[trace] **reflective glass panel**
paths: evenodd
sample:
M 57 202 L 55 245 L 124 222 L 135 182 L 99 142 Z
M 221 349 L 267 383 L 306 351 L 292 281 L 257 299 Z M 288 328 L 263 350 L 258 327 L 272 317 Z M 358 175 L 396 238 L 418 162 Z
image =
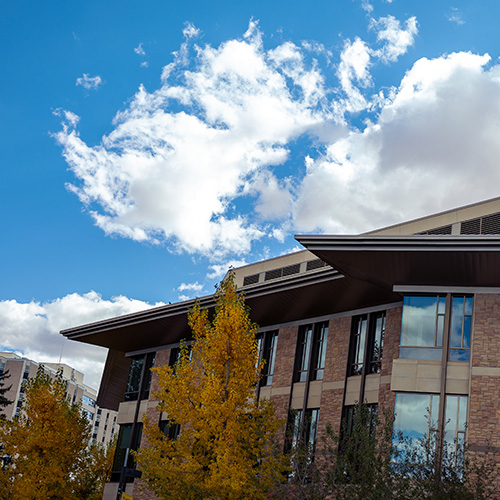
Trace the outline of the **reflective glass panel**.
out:
M 438 306 L 438 297 L 434 296 L 407 296 L 404 298 L 401 340 L 401 345 L 420 347 L 431 347 L 435 346 L 436 336 L 436 326 Z

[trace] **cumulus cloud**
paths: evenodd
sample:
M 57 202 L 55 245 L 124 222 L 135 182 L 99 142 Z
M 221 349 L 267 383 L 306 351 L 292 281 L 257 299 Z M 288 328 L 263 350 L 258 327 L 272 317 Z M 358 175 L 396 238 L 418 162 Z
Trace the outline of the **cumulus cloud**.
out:
M 343 42 L 334 71 L 330 63 L 335 57 L 316 42 L 297 44 L 287 41 L 266 50 L 257 21 L 252 20 L 242 38 L 228 40 L 215 47 L 194 43 L 200 31 L 188 23 L 184 31 L 185 41 L 164 70 L 159 88 L 150 92 L 142 86 L 114 120 L 114 129 L 96 145 L 89 145 L 78 135 L 78 116 L 59 110 L 64 126 L 56 136 L 76 180 L 67 187 L 77 195 L 99 227 L 107 233 L 154 244 L 166 242 L 170 249 L 209 256 L 212 264 L 207 279 L 221 278 L 228 269 L 220 263 L 233 259 L 242 261 L 254 241 L 272 238 L 282 242 L 293 231 L 360 232 L 497 195 L 500 80 L 500 66 L 491 63 L 489 56 L 461 52 L 413 62 L 402 80 L 390 88 L 377 88 L 371 69 L 378 64 L 392 64 L 417 41 L 418 22 L 413 16 L 403 22 L 391 16 L 368 21 L 377 38 L 373 45 L 358 37 Z
M 148 242 L 170 241 L 177 249 L 221 258 L 228 253 L 240 254 L 249 251 L 252 241 L 262 238 L 265 233 L 249 214 L 233 212 L 233 202 L 252 192 L 258 199 L 259 212 L 265 219 L 287 211 L 283 200 L 268 208 L 264 206 L 267 190 L 262 187 L 262 177 L 272 178 L 272 169 L 289 159 L 288 142 L 304 134 L 318 135 L 323 126 L 333 119 L 326 100 L 323 76 L 304 50 L 290 43 L 266 52 L 257 22 L 252 21 L 243 38 L 222 43 L 219 47 L 196 46 L 189 71 L 184 66 L 194 28 L 188 24 L 182 54 L 163 73 L 162 87 L 150 93 L 142 85 L 128 107 L 115 116 L 115 129 L 97 145 L 89 146 L 80 138 L 77 129 L 66 127 L 56 136 L 63 148 L 66 160 L 80 183 L 68 186 L 88 208 L 97 225 L 107 233 Z M 282 198 L 286 197 L 286 184 L 277 182 L 275 188 Z M 169 104 L 176 102 L 183 111 L 170 111 Z
M 307 173 L 303 179 L 295 208 L 295 228 L 305 231 L 323 231 L 336 233 L 359 232 L 498 195 L 500 172 L 498 166 L 500 123 L 498 119 L 500 108 L 500 66 L 489 67 L 490 57 L 464 53 L 456 53 L 430 60 L 426 58 L 418 60 L 406 74 L 399 86 L 385 102 L 376 121 L 370 123 L 362 130 L 353 129 L 347 137 L 328 145 L 325 155 L 306 160 Z
M 76 82 L 76 86 L 81 86 L 88 90 L 94 90 L 98 88 L 103 82 L 102 78 L 98 75 L 92 78 L 89 74 L 85 73 L 84 73 L 82 77 L 77 78 Z
M 84 381 L 87 385 L 98 389 L 107 351 L 105 348 L 69 341 L 59 334 L 60 330 L 71 327 L 146 309 L 153 305 L 121 296 L 115 297 L 110 300 L 105 300 L 97 293 L 93 291 L 82 295 L 74 293 L 45 303 L 36 302 L 22 303 L 12 300 L 0 301 L 0 329 L 1 333 L 0 350 L 12 351 L 38 362 L 63 362 L 86 374 Z M 158 302 L 155 306 L 163 305 Z

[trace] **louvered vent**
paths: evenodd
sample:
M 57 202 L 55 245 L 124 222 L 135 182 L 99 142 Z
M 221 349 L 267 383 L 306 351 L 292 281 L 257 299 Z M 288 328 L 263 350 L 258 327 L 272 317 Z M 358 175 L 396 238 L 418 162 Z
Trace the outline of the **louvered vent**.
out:
M 253 274 L 255 275 L 251 275 L 244 277 L 243 284 L 243 286 L 250 285 L 258 283 L 259 279 L 259 274 Z
M 500 234 L 500 213 L 496 213 L 494 214 L 488 215 L 475 219 L 468 220 L 461 223 L 461 234 L 483 234 L 485 235 Z
M 428 235 L 451 235 L 452 231 L 452 227 L 453 226 L 449 225 L 448 226 L 444 226 L 428 230 L 417 234 Z
M 281 268 L 275 269 L 265 272 L 265 280 L 266 281 L 296 274 L 300 272 L 300 264 L 296 264 L 288 266 Z
M 300 264 L 294 264 L 296 265 L 292 265 L 284 267 L 283 270 L 282 276 L 290 276 L 288 275 L 296 274 L 300 272 Z
M 481 224 L 481 234 L 500 234 L 500 213 L 496 213 L 482 217 Z
M 265 281 L 266 281 L 279 278 L 282 276 L 282 268 L 278 268 L 280 269 L 274 269 L 266 272 L 265 275 Z
M 447 225 L 449 226 L 445 226 L 429 230 L 428 233 L 430 235 L 451 235 L 452 231 L 452 225 Z
M 462 222 L 461 225 L 461 229 L 460 233 L 465 235 L 472 234 L 481 234 L 481 220 L 479 217 L 478 219 L 474 219 Z
M 314 260 L 308 261 L 306 265 L 306 270 L 309 271 L 316 269 L 318 269 L 327 265 L 325 262 L 320 259 L 316 259 Z

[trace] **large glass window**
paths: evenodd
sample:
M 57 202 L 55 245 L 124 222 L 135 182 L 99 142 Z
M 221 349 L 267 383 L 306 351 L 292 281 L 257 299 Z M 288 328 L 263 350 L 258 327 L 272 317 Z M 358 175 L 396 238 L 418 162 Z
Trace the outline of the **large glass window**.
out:
M 264 361 L 264 365 L 262 371 L 261 386 L 268 386 L 272 385 L 274 371 L 278 338 L 278 331 L 271 331 L 269 332 L 264 332 L 258 336 L 259 362 Z
M 385 334 L 385 312 L 379 312 L 368 315 L 354 316 L 352 324 L 349 361 L 349 375 L 360 375 L 363 371 L 366 355 L 367 365 L 366 373 L 379 373 L 381 369 L 384 336 Z
M 434 455 L 438 429 L 439 395 L 435 394 L 426 394 L 396 393 L 395 409 L 394 432 L 395 445 L 398 455 L 395 459 L 403 461 L 409 458 L 415 462 L 425 463 L 433 458 L 429 455 Z M 410 457 L 406 454 L 411 454 Z
M 399 357 L 404 358 L 441 360 L 443 343 L 446 312 L 446 295 L 436 296 L 408 296 L 404 298 L 401 336 Z M 450 326 L 449 360 L 469 361 L 470 355 L 470 345 L 472 318 L 473 298 L 466 296 L 449 296 L 451 300 L 451 317 L 449 322 Z
M 400 358 L 426 359 L 434 359 L 438 360 L 442 359 L 442 351 L 445 315 L 446 309 L 446 296 L 405 296 L 403 306 L 403 313 L 400 348 Z

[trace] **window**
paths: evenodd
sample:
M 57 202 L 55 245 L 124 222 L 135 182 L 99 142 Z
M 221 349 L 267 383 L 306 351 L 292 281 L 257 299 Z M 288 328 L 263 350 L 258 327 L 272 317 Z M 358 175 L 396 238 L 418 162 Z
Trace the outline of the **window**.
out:
M 467 404 L 468 400 L 467 396 L 446 395 L 446 412 L 445 421 L 444 442 L 445 450 L 444 454 L 446 459 L 450 465 L 458 467 L 463 466 L 467 412 Z
M 149 396 L 149 392 L 152 376 L 151 368 L 154 364 L 155 358 L 155 353 L 149 353 L 145 355 L 134 356 L 131 360 L 127 385 L 125 396 L 125 401 L 136 401 L 140 396 L 140 399 L 147 399 Z
M 299 332 L 297 349 L 296 360 L 296 365 L 295 382 L 306 382 L 309 369 L 313 329 L 313 325 L 307 325 L 299 328 Z
M 360 404 L 345 406 L 343 410 L 342 421 L 342 431 L 344 435 L 349 436 L 352 434 L 358 412 L 360 411 Z M 365 423 L 371 434 L 375 432 L 378 412 L 378 406 L 377 402 L 372 404 L 365 404 L 361 407 L 363 412 L 367 415 L 361 414 L 361 419 L 366 420 Z
M 264 365 L 262 371 L 262 377 L 260 383 L 263 386 L 268 386 L 272 385 L 274 371 L 278 337 L 278 331 L 271 331 L 260 334 L 258 338 L 259 362 L 264 361 Z
M 125 397 L 125 401 L 133 401 L 138 399 L 143 365 L 145 360 L 145 356 L 136 356 L 131 359 L 131 361 Z
M 394 431 L 394 436 L 396 452 L 396 461 L 403 461 L 409 458 L 417 463 L 427 463 L 432 460 L 432 456 L 435 452 L 435 446 L 437 438 L 438 426 L 438 417 L 440 396 L 436 394 L 426 394 L 396 393 Z M 428 445 L 425 445 L 426 440 Z
M 161 432 L 170 439 L 174 440 L 177 439 L 180 434 L 180 424 L 172 423 L 171 421 L 167 420 L 164 420 L 160 421 L 160 428 Z
M 441 360 L 443 343 L 446 313 L 446 305 L 447 297 L 443 295 L 436 296 L 405 296 L 403 306 L 403 315 L 399 357 L 404 358 Z M 453 296 L 449 295 L 447 300 L 451 300 L 450 336 L 449 353 L 449 359 L 457 361 L 470 361 L 470 345 L 473 303 L 473 298 L 466 296 Z
M 350 348 L 348 373 L 350 376 L 362 374 L 366 359 L 366 374 L 379 373 L 381 369 L 383 346 L 385 331 L 385 311 L 353 317 Z
M 470 357 L 470 344 L 472 317 L 473 298 L 465 296 L 452 296 L 452 304 L 450 332 L 450 337 L 449 360 L 464 361 L 469 361 Z
M 94 407 L 96 406 L 96 402 L 92 399 L 89 397 L 85 395 L 83 395 L 82 398 L 82 403 L 92 407 Z
M 305 382 L 310 375 L 310 380 L 322 380 L 324 376 L 328 330 L 328 322 L 301 326 L 299 329 L 295 366 L 295 382 Z
M 301 410 L 291 410 L 289 416 L 287 433 L 288 437 L 287 445 L 288 449 L 292 449 L 300 443 L 305 444 L 311 452 L 314 452 L 316 442 L 319 417 L 319 409 L 306 409 L 305 411 Z
M 315 325 L 315 332 L 313 341 L 312 364 L 311 380 L 322 380 L 324 377 L 324 372 L 326 356 L 326 351 L 328 335 L 328 324 L 327 322 Z
M 129 463 L 125 465 L 125 459 L 127 455 L 127 449 L 137 450 L 140 444 L 142 435 L 142 423 L 137 423 L 135 431 L 133 434 L 134 424 L 130 423 L 131 424 L 124 424 L 120 425 L 115 453 L 112 470 L 113 471 L 111 479 L 112 482 L 117 482 L 120 476 L 121 470 L 123 466 L 130 466 L 131 455 L 129 453 Z
M 400 358 L 426 359 L 441 360 L 446 306 L 446 296 L 405 296 L 403 304 L 403 313 L 400 349 Z

